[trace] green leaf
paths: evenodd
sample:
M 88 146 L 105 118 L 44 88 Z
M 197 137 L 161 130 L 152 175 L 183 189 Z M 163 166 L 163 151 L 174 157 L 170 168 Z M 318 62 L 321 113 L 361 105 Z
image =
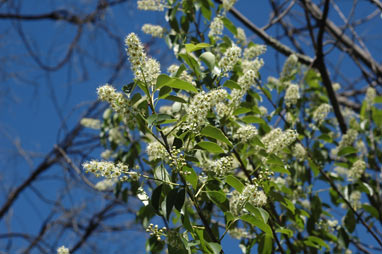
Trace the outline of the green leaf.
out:
M 283 166 L 279 165 L 271 165 L 270 168 L 271 171 L 280 173 L 284 173 L 290 175 L 291 175 L 290 171 L 286 168 L 285 168 L 284 164 Z
M 213 126 L 209 125 L 202 129 L 201 134 L 205 136 L 213 138 L 223 142 L 229 145 L 230 146 L 232 146 L 232 144 L 224 134 L 221 130 Z
M 374 100 L 374 103 L 379 104 L 381 104 L 382 102 L 382 96 L 376 96 Z
M 195 173 L 194 169 L 187 166 L 186 166 L 181 169 L 185 172 L 190 172 L 185 175 L 185 177 L 186 181 L 191 184 L 194 189 L 196 189 L 197 188 L 198 178 L 197 174 Z
M 167 83 L 171 81 L 171 77 L 167 76 L 169 75 L 164 74 L 160 74 L 157 79 L 155 88 L 156 90 L 161 88 L 162 87 Z
M 237 30 L 236 26 L 227 18 L 226 17 L 222 18 L 222 20 L 224 25 L 232 34 L 237 35 Z
M 191 53 L 191 52 L 199 50 L 205 48 L 213 46 L 207 43 L 199 43 L 197 44 L 185 44 L 186 51 L 187 53 Z
M 241 191 L 243 191 L 245 187 L 243 183 L 237 178 L 233 175 L 228 175 L 225 180 L 226 180 L 227 185 L 228 184 L 241 193 L 243 192 Z
M 212 250 L 214 254 L 219 254 L 221 252 L 222 248 L 220 244 L 213 242 L 207 242 L 208 247 Z
M 175 75 L 176 78 L 179 78 L 182 73 L 187 69 L 185 65 L 182 63 L 179 67 Z
M 178 189 L 173 189 L 167 194 L 166 199 L 166 217 L 168 221 L 169 219 L 169 218 L 171 214 L 172 209 L 176 201 L 177 196 L 178 192 Z
M 256 207 L 249 203 L 246 203 L 246 204 L 245 208 L 251 213 L 257 217 L 255 218 L 261 218 L 264 223 L 267 224 L 269 217 L 269 216 L 268 212 L 263 209 L 259 207 Z
M 169 95 L 165 97 L 162 99 L 169 100 L 182 103 L 188 103 L 182 98 L 177 96 L 171 95 Z
M 357 153 L 357 149 L 356 149 L 353 147 L 344 147 L 340 149 L 337 154 L 339 156 L 345 156 L 350 154 L 354 154 Z
M 232 80 L 228 80 L 222 85 L 225 87 L 232 89 L 241 89 L 241 86 L 236 82 Z
M 205 150 L 206 150 L 211 153 L 215 153 L 217 154 L 224 153 L 224 150 L 219 146 L 215 143 L 207 141 L 201 141 L 196 145 Z
M 284 199 L 283 203 L 282 201 L 281 204 L 294 214 L 295 212 L 295 207 L 293 203 L 288 199 Z
M 223 203 L 226 199 L 226 194 L 225 196 L 224 192 L 220 191 L 206 191 L 207 195 L 208 195 L 209 199 L 215 203 L 219 204 Z
M 266 235 L 259 236 L 261 237 L 260 240 L 258 247 L 258 253 L 265 254 L 270 254 L 272 253 L 273 243 L 272 237 L 269 237 L 271 236 L 264 234 Z
M 159 75 L 155 89 L 156 90 L 157 90 L 164 86 L 168 86 L 169 87 L 197 93 L 198 92 L 196 88 L 190 83 L 185 81 L 178 78 L 172 78 L 164 74 L 160 74 L 162 75 Z
M 156 188 L 154 190 L 151 197 L 151 203 L 153 207 L 156 211 L 157 212 L 159 212 L 160 203 L 161 195 L 163 184 L 160 185 Z
M 374 207 L 370 205 L 366 204 L 364 204 L 363 203 L 362 208 L 369 213 L 374 217 L 377 219 L 379 219 L 379 215 L 378 210 Z
M 279 228 L 275 231 L 286 235 L 290 238 L 293 236 L 293 232 L 292 230 L 281 227 L 282 228 Z
M 177 194 L 175 202 L 175 206 L 180 212 L 182 208 L 185 200 L 185 189 L 181 189 Z
M 354 232 L 356 224 L 356 220 L 354 214 L 351 210 L 348 210 L 347 214 L 345 215 L 344 222 L 345 226 L 349 231 L 350 233 Z
M 314 244 L 321 246 L 321 247 L 319 248 L 324 247 L 328 249 L 329 249 L 329 247 L 325 242 L 325 241 L 320 238 L 319 238 L 315 236 L 308 236 L 308 239 L 303 242 L 307 241 Z
M 166 182 L 170 182 L 170 177 L 166 169 L 163 165 L 160 165 L 154 169 L 154 178 L 159 180 L 162 181 Z
M 266 122 L 262 119 L 258 117 L 254 116 L 250 116 L 252 115 L 248 116 L 244 116 L 242 119 L 242 121 L 243 121 L 249 124 L 251 123 L 266 124 Z
M 254 216 L 250 215 L 243 215 L 239 218 L 242 220 L 251 224 L 252 225 L 257 227 L 273 238 L 272 231 L 269 225 L 264 223 L 263 221 L 259 219 Z
M 199 58 L 212 70 L 214 68 L 216 59 L 214 54 L 213 54 L 210 52 L 203 52 L 205 53 L 201 54 Z
M 314 174 L 314 176 L 317 176 L 320 172 L 316 164 L 309 158 L 308 161 L 309 165 L 311 168 Z
M 241 108 L 236 108 L 238 109 L 234 110 L 233 115 L 238 115 L 246 113 L 251 112 L 251 109 L 243 107 L 239 107 Z

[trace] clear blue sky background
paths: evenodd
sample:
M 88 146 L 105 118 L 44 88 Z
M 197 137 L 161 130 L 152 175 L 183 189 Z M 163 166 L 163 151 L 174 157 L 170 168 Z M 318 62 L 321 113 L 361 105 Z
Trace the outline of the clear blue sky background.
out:
M 36 155 L 36 158 L 31 158 L 35 167 L 46 153 L 63 137 L 66 131 L 62 126 L 62 116 L 69 130 L 76 124 L 89 104 L 96 99 L 96 88 L 105 83 L 110 76 L 110 69 L 101 69 L 86 58 L 82 67 L 81 59 L 72 59 L 73 65 L 79 70 L 74 70 L 66 67 L 47 76 L 39 68 L 29 55 L 15 30 L 11 30 L 3 40 L 0 49 L 0 57 L 14 56 L 14 60 L 4 62 L 0 68 L 0 72 L 15 73 L 19 75 L 2 77 L 0 87 L 0 158 L 1 178 L 7 190 L 0 190 L 0 203 L 4 203 L 4 198 L 9 189 L 19 185 L 25 177 L 32 169 L 25 160 L 15 154 L 15 140 L 19 140 L 22 148 Z M 29 38 L 33 38 L 34 46 L 43 57 L 43 61 L 48 63 L 62 58 L 68 42 L 75 34 L 75 26 L 49 21 L 22 22 L 23 29 Z M 137 11 L 134 0 L 120 8 L 112 8 L 106 16 L 114 31 L 122 40 L 130 31 L 140 34 L 143 41 L 149 41 L 150 37 L 141 35 L 140 28 L 145 23 L 166 24 L 162 13 Z M 12 209 L 13 215 L 12 227 L 15 231 L 36 232 L 45 212 L 31 192 L 27 190 L 19 198 Z M 96 53 L 99 59 L 106 63 L 120 53 L 114 44 L 107 43 L 104 32 L 90 30 L 80 44 Z M 268 22 L 270 8 L 267 1 L 239 0 L 235 6 L 260 28 Z M 36 1 L 24 1 L 20 13 L 29 14 L 46 13 L 61 6 L 53 1 L 34 0 Z M 62 168 L 56 168 L 38 180 L 38 187 L 42 192 L 50 193 L 54 200 L 56 183 L 43 178 L 56 174 L 62 174 Z M 164 57 L 165 65 L 161 68 L 164 72 L 168 65 L 175 62 L 174 58 L 169 57 L 168 50 L 162 41 L 155 45 L 150 53 L 157 58 Z M 266 65 L 262 72 L 263 79 L 270 75 L 276 76 L 274 53 L 270 50 L 264 57 Z M 146 233 L 134 232 L 131 236 L 132 249 L 139 248 L 143 254 Z M 376 54 L 375 59 L 382 60 L 382 50 L 379 37 L 371 37 L 369 44 Z M 131 81 L 131 76 L 127 66 L 113 85 L 119 87 Z M 362 32 L 372 36 L 381 35 L 380 31 L 381 23 L 377 23 L 373 26 L 364 27 Z M 241 253 L 237 246 L 228 241 L 223 244 L 228 253 Z M 370 13 L 369 5 L 361 3 L 356 15 L 363 16 Z M 335 1 L 342 6 L 345 14 L 349 12 L 352 0 Z M 349 74 L 347 78 L 355 78 L 354 67 L 345 63 L 342 68 L 346 68 Z M 73 1 L 73 11 L 87 13 L 95 7 L 90 3 L 88 9 L 76 9 L 76 1 Z M 0 33 L 6 29 L 11 21 L 0 20 Z M 247 37 L 258 43 L 263 42 L 246 29 Z M 330 57 L 336 62 L 340 54 L 334 51 Z M 4 221 L 0 221 L 0 233 L 6 232 Z M 271 28 L 268 32 L 272 35 L 276 35 L 278 31 Z M 98 158 L 100 150 L 94 150 L 94 156 Z M 72 245 L 69 238 L 68 241 L 60 244 Z M 57 107 L 62 113 L 61 118 L 57 112 Z M 57 105 L 53 103 L 53 95 L 56 99 Z M 332 16 L 333 20 L 339 20 L 337 16 Z M 235 24 L 241 25 L 231 17 Z M 1 13 L 7 11 L 0 8 Z M 312 50 L 307 53 L 314 54 Z M 283 42 L 289 44 L 288 40 Z

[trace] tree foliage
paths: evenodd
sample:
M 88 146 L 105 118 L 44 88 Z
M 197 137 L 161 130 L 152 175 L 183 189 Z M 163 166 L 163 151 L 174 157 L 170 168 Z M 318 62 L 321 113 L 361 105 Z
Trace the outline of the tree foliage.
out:
M 142 9 L 164 11 L 168 29 L 146 24 L 144 31 L 158 37 L 162 37 L 173 52 L 179 64 L 170 66 L 167 72 L 161 72 L 159 62 L 148 56 L 139 38 L 133 32 L 126 37 L 126 45 L 134 80 L 119 91 L 108 84 L 98 88 L 99 99 L 109 102 L 111 109 L 106 110 L 103 116 L 100 138 L 105 149 L 104 158 L 113 162 L 95 160 L 83 164 L 86 171 L 106 178 L 101 184 L 115 186 L 115 196 L 126 201 L 129 196 L 137 197 L 142 203 L 136 218 L 149 233 L 146 248 L 148 252 L 157 253 L 165 249 L 170 253 L 223 253 L 222 240 L 229 235 L 239 240 L 239 246 L 245 254 L 256 248 L 259 253 L 347 253 L 351 242 L 358 246 L 360 240 L 355 234 L 356 229 L 369 235 L 373 242 L 382 248 L 381 235 L 378 229 L 382 218 L 380 188 L 382 111 L 380 106 L 382 99 L 373 86 L 367 87 L 359 114 L 349 109 L 340 108 L 336 95 L 340 84 L 332 84 L 324 59 L 323 33 L 330 1 L 325 1 L 315 44 L 316 58 L 311 60 L 300 54 L 290 52 L 278 77 L 265 77 L 261 75 L 264 62 L 261 57 L 267 46 L 247 40 L 243 29 L 234 25 L 227 15 L 235 1 L 225 1 L 221 4 L 208 0 L 188 1 L 141 1 L 137 6 Z

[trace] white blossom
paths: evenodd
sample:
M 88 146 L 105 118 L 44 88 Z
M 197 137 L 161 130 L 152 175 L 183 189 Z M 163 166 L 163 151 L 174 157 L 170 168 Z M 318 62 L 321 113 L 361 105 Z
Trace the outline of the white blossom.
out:
M 223 7 L 225 10 L 225 11 L 229 11 L 236 2 L 238 0 L 224 0 L 222 1 Z
M 289 107 L 293 105 L 297 104 L 298 99 L 300 99 L 300 96 L 299 89 L 298 85 L 294 84 L 289 84 L 286 91 L 284 99 L 286 105 Z
M 283 68 L 280 77 L 281 79 L 288 78 L 290 77 L 291 73 L 294 73 L 298 66 L 298 58 L 295 54 L 291 54 L 286 60 L 283 66 Z
M 296 140 L 298 135 L 297 134 L 295 130 L 293 130 L 289 129 L 283 132 L 280 128 L 276 128 L 264 136 L 261 140 L 264 145 L 265 145 L 267 153 L 276 153 L 280 151 L 290 145 Z
M 237 35 L 235 37 L 238 41 L 238 43 L 245 44 L 247 40 L 246 35 L 244 29 L 243 29 L 239 27 L 237 29 Z
M 358 210 L 361 206 L 360 200 L 361 198 L 361 192 L 359 191 L 353 191 L 350 195 L 349 199 L 350 199 L 349 201 L 352 206 L 355 209 L 353 210 Z
M 137 2 L 138 8 L 138 9 L 143 10 L 159 11 L 163 11 L 165 6 L 162 0 L 140 0 Z
M 245 211 L 245 206 L 247 202 L 256 207 L 260 207 L 264 206 L 267 202 L 267 198 L 265 194 L 261 189 L 260 191 L 256 185 L 248 184 L 248 186 L 247 184 L 242 192 L 242 193 L 235 191 L 232 193 L 232 197 L 230 199 L 230 209 L 232 213 L 236 216 L 238 216 L 244 213 Z
M 144 24 L 142 27 L 142 31 L 146 34 L 148 34 L 154 37 L 161 38 L 163 37 L 164 31 L 163 27 L 159 26 L 160 25 Z
M 206 160 L 202 169 L 208 172 L 212 172 L 214 174 L 219 177 L 222 177 L 227 175 L 233 172 L 234 167 L 233 164 L 233 157 L 231 156 L 225 156 L 221 158 L 216 160 Z
M 320 124 L 324 121 L 326 117 L 331 110 L 331 106 L 329 104 L 325 103 L 322 103 L 313 113 L 313 120 Z
M 64 246 L 62 246 L 57 249 L 57 254 L 70 254 L 69 249 Z
M 361 177 L 366 168 L 366 163 L 362 160 L 357 160 L 357 161 L 353 163 L 352 167 L 351 167 L 349 172 L 348 175 L 350 181 L 355 181 Z
M 306 151 L 304 147 L 299 143 L 296 143 L 293 149 L 293 153 L 297 160 L 302 161 L 304 161 L 306 157 Z
M 86 173 L 91 172 L 89 173 L 93 173 L 96 177 L 103 177 L 109 179 L 114 179 L 119 177 L 123 174 L 127 174 L 128 172 L 128 166 L 121 163 L 114 164 L 113 162 L 91 160 L 93 161 L 83 163 L 82 165 L 85 170 Z
M 251 140 L 252 139 L 258 134 L 258 131 L 256 127 L 252 125 L 246 125 L 240 127 L 233 136 L 234 139 L 238 140 L 243 143 L 244 143 Z
M 101 123 L 99 119 L 87 118 L 82 118 L 80 122 L 80 124 L 84 126 L 85 127 L 93 129 L 100 129 L 101 127 Z
M 255 45 L 254 45 L 245 49 L 243 55 L 244 59 L 249 60 L 251 60 L 266 52 L 267 49 L 266 45 L 261 45 L 257 44 Z
M 228 95 L 226 90 L 222 89 L 218 89 L 216 90 L 212 90 L 207 93 L 203 91 L 197 94 L 192 98 L 190 103 L 186 109 L 187 115 L 186 121 L 182 129 L 189 130 L 194 130 L 192 131 L 198 130 L 207 122 L 206 118 L 208 113 L 214 105 L 218 104 L 218 103 L 223 101 Z
M 224 55 L 219 62 L 219 67 L 221 67 L 223 72 L 227 72 L 232 71 L 234 66 L 238 61 L 241 55 L 241 48 L 234 44 L 233 46 L 227 49 Z
M 98 182 L 95 186 L 96 189 L 100 191 L 102 191 L 111 190 L 118 181 L 118 179 L 116 178 L 112 178 L 110 179 L 105 179 Z
M 167 151 L 163 145 L 157 141 L 153 141 L 149 143 L 146 149 L 150 161 L 159 159 L 162 160 L 167 160 L 169 156 L 169 155 L 167 152 Z
M 375 88 L 371 87 L 368 87 L 366 91 L 366 93 L 365 100 L 369 108 L 374 104 L 374 100 L 377 94 L 376 95 L 376 91 Z
M 222 20 L 221 17 L 215 17 L 211 23 L 209 29 L 210 27 L 210 30 L 208 34 L 209 37 L 219 38 L 222 33 L 223 33 L 224 25 Z
M 129 118 L 133 113 L 134 115 L 134 109 L 130 106 L 130 102 L 122 93 L 116 92 L 115 88 L 108 84 L 105 84 L 105 85 L 98 88 L 97 89 L 98 98 L 103 101 L 104 101 L 108 102 L 115 112 L 122 114 L 125 118 Z
M 127 47 L 127 53 L 129 57 L 129 60 L 131 64 L 131 68 L 134 72 L 136 80 L 140 81 L 152 87 L 155 85 L 157 78 L 160 74 L 160 66 L 159 62 L 151 58 L 147 57 L 145 51 L 144 53 L 144 48 L 141 42 L 135 33 L 131 33 L 125 38 L 125 43 Z

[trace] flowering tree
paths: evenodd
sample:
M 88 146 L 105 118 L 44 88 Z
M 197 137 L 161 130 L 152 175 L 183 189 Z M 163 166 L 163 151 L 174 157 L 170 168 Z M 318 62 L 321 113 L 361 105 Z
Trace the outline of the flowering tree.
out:
M 352 17 L 358 5 L 355 0 L 349 16 L 345 16 L 339 1 L 287 1 L 269 0 L 273 12 L 268 23 L 260 29 L 234 8 L 234 1 L 188 0 L 138 0 L 138 9 L 166 13 L 167 27 L 149 24 L 141 26 L 143 32 L 165 40 L 178 64 L 169 66 L 167 72 L 152 58 L 135 33 L 128 34 L 125 42 L 134 80 L 118 92 L 113 85 L 102 86 L 97 90 L 100 101 L 106 101 L 110 108 L 104 112 L 102 119 L 85 118 L 81 120 L 83 126 L 101 130 L 100 140 L 105 149 L 100 160 L 90 160 L 83 164 L 85 171 L 95 173 L 97 184 L 89 181 L 93 174 L 82 175 L 76 164 L 91 152 L 97 141 L 78 125 L 63 138 L 44 159 L 13 188 L 2 188 L 8 190 L 0 208 L 0 222 L 11 221 L 14 202 L 29 188 L 53 208 L 47 217 L 41 220 L 41 228 L 35 235 L 10 231 L 0 233 L 0 238 L 9 240 L 0 249 L 10 253 L 16 248 L 23 253 L 51 253 L 54 248 L 59 253 L 74 253 L 84 246 L 91 246 L 91 253 L 95 252 L 94 241 L 89 245 L 91 234 L 125 230 L 129 227 L 116 220 L 116 224 L 101 223 L 120 214 L 136 213 L 136 220 L 147 232 L 147 252 L 157 253 L 166 250 L 170 253 L 226 253 L 224 242 L 228 238 L 235 238 L 243 252 L 276 253 L 350 253 L 351 249 L 361 253 L 381 252 L 382 199 L 380 190 L 382 117 L 381 102 L 382 67 L 374 58 L 373 49 L 361 36 L 358 27 L 379 17 L 382 6 L 377 0 L 366 1 L 373 9 L 369 16 Z M 78 27 L 78 34 L 70 45 L 64 59 L 51 66 L 40 61 L 18 23 L 16 29 L 34 61 L 45 71 L 54 72 L 70 60 L 72 53 L 87 55 L 84 50 L 77 50 L 81 33 L 95 24 L 105 30 L 112 40 L 119 42 L 120 37 L 109 29 L 111 23 L 103 24 L 109 14 L 108 7 L 122 5 L 125 0 L 98 0 L 94 11 L 77 13 L 60 9 L 44 14 L 23 15 L 12 0 L 0 5 L 16 12 L 1 13 L 0 18 L 24 21 L 49 19 Z M 84 186 L 102 193 L 97 199 L 109 201 L 101 210 L 77 208 L 68 209 L 61 197 L 66 196 L 74 177 L 84 179 Z M 35 187 L 41 174 L 59 162 L 66 171 L 73 169 L 64 191 L 53 202 Z M 341 50 L 356 67 L 361 77 L 356 79 L 347 70 L 331 65 L 330 55 Z M 277 62 L 261 60 L 268 48 L 288 57 L 277 75 L 268 76 L 265 68 L 277 68 Z M 70 246 L 57 248 L 63 233 L 73 230 L 76 239 Z M 118 54 L 111 80 L 115 80 L 124 63 L 124 54 Z M 236 20 L 259 37 L 252 41 L 246 38 L 245 30 L 232 24 Z M 28 241 L 25 248 L 11 242 L 16 236 Z M 280 35 L 270 36 L 267 30 L 276 26 L 284 32 Z M 336 19 L 329 15 L 329 10 L 338 14 Z M 95 103 L 88 111 L 93 112 L 99 103 Z M 342 85 L 334 82 L 341 75 Z M 98 68 L 107 66 L 103 60 Z M 109 197 L 113 190 L 115 198 Z
M 354 233 L 356 229 L 369 237 L 374 244 L 382 248 L 382 236 L 379 228 L 382 218 L 380 184 L 382 132 L 382 112 L 379 106 L 382 100 L 373 86 L 367 87 L 359 114 L 339 106 L 336 93 L 340 88 L 340 84 L 332 84 L 324 60 L 322 35 L 325 25 L 318 29 L 315 60 L 286 49 L 287 58 L 278 77 L 261 77 L 264 62 L 261 57 L 268 47 L 247 40 L 243 29 L 234 25 L 226 16 L 236 1 L 228 0 L 216 5 L 210 0 L 180 1 L 140 0 L 138 9 L 166 12 L 169 28 L 147 24 L 142 27 L 144 32 L 164 39 L 173 52 L 179 63 L 170 66 L 166 72 L 162 72 L 158 61 L 148 56 L 140 40 L 134 32 L 125 38 L 126 49 L 135 79 L 118 91 L 109 83 L 97 89 L 99 99 L 108 103 L 111 107 L 105 111 L 101 125 L 101 139 L 105 149 L 101 159 L 83 163 L 83 169 L 104 179 L 96 185 L 101 189 L 115 188 L 115 196 L 125 201 L 130 195 L 143 201 L 136 218 L 148 232 L 147 250 L 154 253 L 167 249 L 169 253 L 225 253 L 220 242 L 229 235 L 238 240 L 244 254 L 257 247 L 259 253 L 317 253 L 321 250 L 327 253 L 350 253 L 349 243 L 353 243 L 361 251 L 368 252 Z M 328 15 L 329 1 L 325 1 L 321 20 L 323 24 Z M 84 125 L 98 125 L 97 120 L 86 119 Z

